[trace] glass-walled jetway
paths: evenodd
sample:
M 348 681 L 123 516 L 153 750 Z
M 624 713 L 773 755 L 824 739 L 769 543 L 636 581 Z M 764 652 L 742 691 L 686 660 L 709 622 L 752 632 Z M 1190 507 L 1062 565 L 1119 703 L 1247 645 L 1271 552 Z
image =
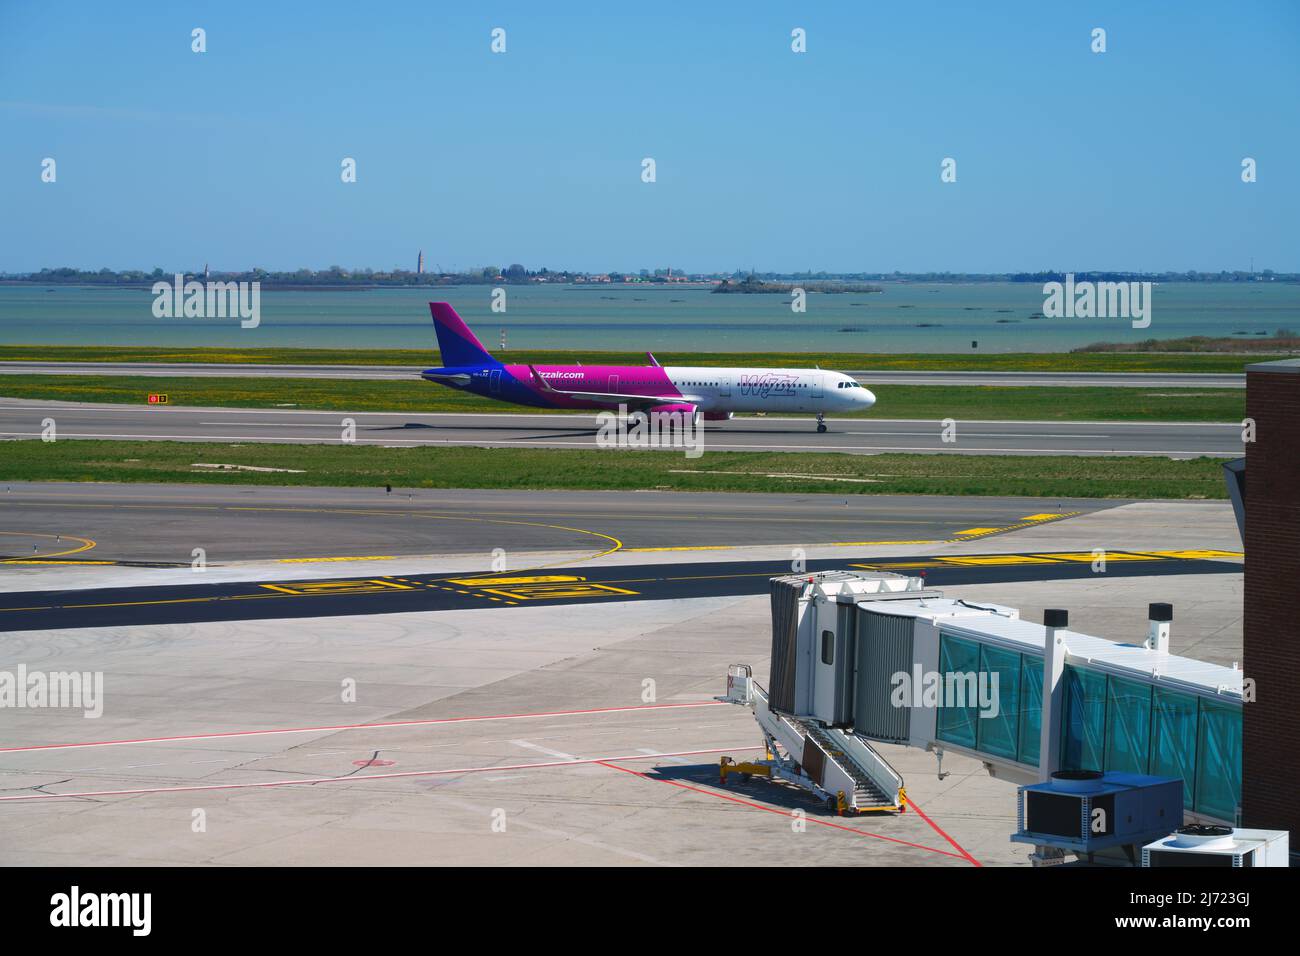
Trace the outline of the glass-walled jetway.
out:
M 1182 779 L 1184 809 L 1206 817 L 1235 822 L 1241 787 L 1241 703 L 1216 692 L 1213 697 L 1177 690 L 1144 680 L 1123 677 L 1083 664 L 1066 664 L 1064 668 L 1064 709 L 1061 722 L 1060 769 L 1114 771 Z M 981 681 L 998 674 L 999 706 L 996 716 L 980 720 L 978 705 L 939 706 L 936 722 L 936 741 L 980 755 L 1013 761 L 1035 771 L 1039 767 L 1042 707 L 1043 662 L 1041 653 L 1017 652 L 973 639 L 944 634 L 940 642 L 940 671 L 975 671 Z
M 1240 803 L 1242 674 L 1239 670 L 1168 654 L 1169 606 L 1153 604 L 1148 634 L 1140 643 L 1120 644 L 1067 629 L 1062 611 L 1052 627 L 1021 620 L 1016 609 L 986 603 L 947 599 L 906 578 L 865 590 L 852 582 L 869 576 L 829 572 L 776 579 L 772 583 L 773 641 L 771 709 L 778 713 L 815 721 L 863 739 L 962 753 L 982 760 L 990 773 L 1019 784 L 1047 780 L 1055 770 L 1122 772 L 1182 780 L 1184 808 L 1192 817 L 1235 824 Z

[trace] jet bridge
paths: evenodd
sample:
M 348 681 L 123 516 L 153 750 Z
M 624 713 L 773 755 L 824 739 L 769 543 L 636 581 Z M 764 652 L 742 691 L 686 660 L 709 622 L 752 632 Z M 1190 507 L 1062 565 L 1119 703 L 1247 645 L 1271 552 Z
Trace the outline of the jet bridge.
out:
M 834 812 L 904 811 L 906 795 L 903 778 L 863 737 L 852 732 L 856 643 L 851 633 L 855 603 L 862 600 L 884 601 L 938 594 L 924 589 L 921 577 L 834 571 L 777 578 L 772 580 L 772 667 L 770 692 L 755 683 L 748 665 L 733 665 L 728 671 L 726 701 L 751 707 L 764 736 L 766 759 L 738 764 L 726 756 L 721 761 L 722 782 L 737 772 L 745 779 L 756 774 L 781 779 L 813 792 Z
M 1018 610 L 990 603 L 949 599 L 925 587 L 922 579 L 896 575 L 833 571 L 776 578 L 771 581 L 772 634 L 770 690 L 755 685 L 746 666 L 729 670 L 727 700 L 752 707 L 768 748 L 767 760 L 738 765 L 724 758 L 723 773 L 762 774 L 796 782 L 841 810 L 902 809 L 906 799 L 901 777 L 871 745 L 880 742 L 926 749 L 937 754 L 941 778 L 943 754 L 953 751 L 980 760 L 991 775 L 1021 785 L 1048 781 L 1057 770 L 1141 774 L 1182 781 L 1184 814 L 1189 821 L 1235 824 L 1240 803 L 1242 672 L 1168 653 L 1172 607 L 1152 603 L 1146 635 L 1133 643 L 1119 643 L 1069 630 L 1066 611 L 1048 611 L 1044 625 L 1021 620 Z

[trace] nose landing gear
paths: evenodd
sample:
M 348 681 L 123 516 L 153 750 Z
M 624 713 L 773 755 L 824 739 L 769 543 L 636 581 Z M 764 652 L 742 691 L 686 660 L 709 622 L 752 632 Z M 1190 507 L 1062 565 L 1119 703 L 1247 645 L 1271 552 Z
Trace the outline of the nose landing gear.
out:
M 827 427 L 824 421 L 824 413 L 819 412 L 817 415 L 817 433 L 823 433 L 827 431 Z

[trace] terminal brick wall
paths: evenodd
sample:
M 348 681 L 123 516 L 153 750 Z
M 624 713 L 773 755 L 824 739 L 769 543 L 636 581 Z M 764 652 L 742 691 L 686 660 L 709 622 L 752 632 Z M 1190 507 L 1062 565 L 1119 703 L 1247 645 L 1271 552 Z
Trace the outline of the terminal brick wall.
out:
M 1278 362 L 1249 366 L 1247 373 L 1247 415 L 1257 423 L 1256 441 L 1246 446 L 1245 496 L 1244 675 L 1255 680 L 1257 700 L 1243 707 L 1243 826 L 1255 828 L 1290 830 L 1293 850 L 1300 835 L 1300 569 L 1300 362 Z

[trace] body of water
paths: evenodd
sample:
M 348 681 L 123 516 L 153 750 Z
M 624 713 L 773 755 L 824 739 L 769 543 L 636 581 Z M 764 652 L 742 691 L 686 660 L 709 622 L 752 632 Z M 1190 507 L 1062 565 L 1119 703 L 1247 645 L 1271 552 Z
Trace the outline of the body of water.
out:
M 263 291 L 260 327 L 242 330 L 237 319 L 154 318 L 150 290 L 32 285 L 0 286 L 0 344 L 350 348 L 433 348 L 434 338 L 426 302 L 437 296 L 451 303 L 491 351 L 499 346 L 503 328 L 509 349 L 558 349 L 720 351 L 970 352 L 975 340 L 981 352 L 1057 352 L 1100 341 L 1127 342 L 1198 335 L 1252 337 L 1300 327 L 1300 285 L 1261 283 L 1165 283 L 1153 287 L 1151 327 L 1137 331 L 1126 319 L 1033 318 L 1045 308 L 1041 285 L 1026 283 L 931 284 L 885 283 L 881 293 L 809 294 L 806 313 L 792 313 L 788 295 L 718 295 L 696 287 L 507 286 L 507 312 L 491 312 L 491 286 L 351 291 Z

